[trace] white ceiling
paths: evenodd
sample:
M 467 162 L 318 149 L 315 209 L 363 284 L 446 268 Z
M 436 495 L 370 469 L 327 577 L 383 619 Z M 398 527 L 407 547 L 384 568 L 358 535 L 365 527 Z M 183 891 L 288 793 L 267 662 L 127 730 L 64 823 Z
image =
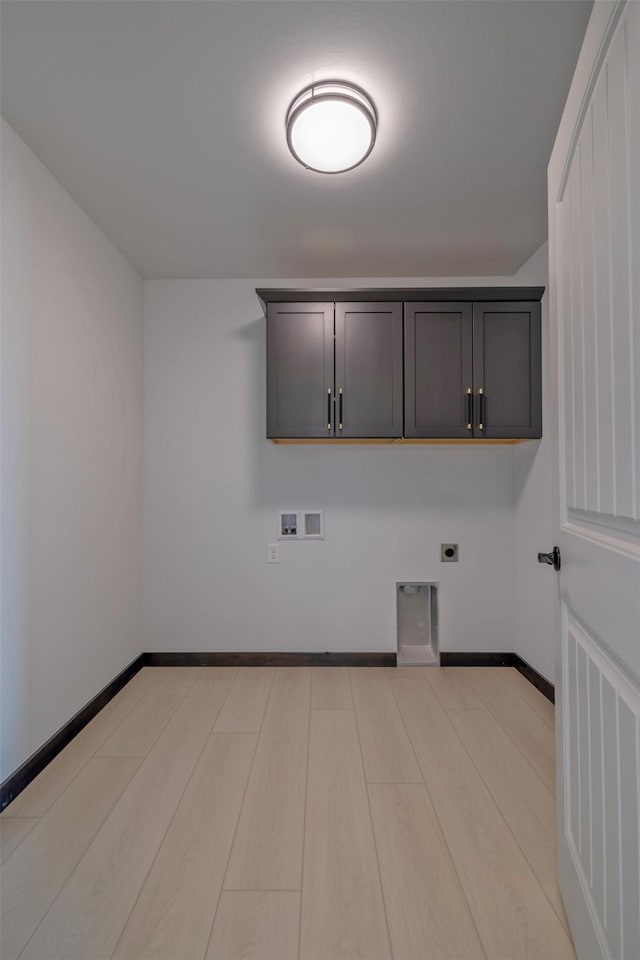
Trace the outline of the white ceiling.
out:
M 513 273 L 546 237 L 546 167 L 592 3 L 532 0 L 444 2 L 285 2 L 234 0 L 230 2 L 73 0 L 6 0 L 2 4 L 2 113 L 48 168 L 145 277 L 205 277 L 497 275 Z M 366 87 L 376 103 L 380 119 L 378 142 L 365 165 L 332 178 L 303 170 L 286 151 L 283 120 L 290 100 L 308 81 L 331 77 L 350 79 Z

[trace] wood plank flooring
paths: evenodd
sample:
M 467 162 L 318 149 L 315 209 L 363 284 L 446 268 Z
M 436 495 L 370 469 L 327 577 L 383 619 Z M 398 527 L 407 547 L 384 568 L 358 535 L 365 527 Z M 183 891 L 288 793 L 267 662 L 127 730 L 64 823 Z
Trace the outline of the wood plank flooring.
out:
M 567 960 L 575 957 L 556 881 L 553 707 L 512 668 L 144 668 L 0 817 L 0 955 L 5 958 L 102 960 L 108 958 L 183 960 L 337 960 L 341 958 Z

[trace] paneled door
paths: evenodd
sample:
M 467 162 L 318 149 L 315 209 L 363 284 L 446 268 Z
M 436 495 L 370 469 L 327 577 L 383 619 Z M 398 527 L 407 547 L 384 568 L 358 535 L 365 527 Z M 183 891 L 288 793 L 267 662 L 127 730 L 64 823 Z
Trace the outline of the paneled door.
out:
M 337 302 L 335 308 L 336 436 L 347 438 L 401 438 L 403 429 L 403 335 L 402 304 L 390 302 Z
M 582 958 L 622 958 L 636 960 L 640 955 L 640 325 L 640 2 L 595 3 L 549 166 L 550 306 L 558 391 L 558 460 L 556 478 L 557 543 L 561 550 L 557 612 L 558 657 L 557 664 L 558 845 L 560 885 L 578 954 Z

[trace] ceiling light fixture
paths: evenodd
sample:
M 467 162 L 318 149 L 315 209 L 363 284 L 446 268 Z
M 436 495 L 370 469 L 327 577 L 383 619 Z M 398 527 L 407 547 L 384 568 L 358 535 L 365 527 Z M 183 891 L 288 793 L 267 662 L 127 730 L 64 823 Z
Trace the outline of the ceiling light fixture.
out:
M 370 153 L 375 143 L 377 128 L 377 114 L 374 103 L 365 91 L 355 85 L 341 81 L 322 81 L 305 87 L 293 100 L 288 110 L 286 120 L 286 133 L 288 146 L 295 159 L 309 170 L 331 174 L 345 172 L 361 164 Z

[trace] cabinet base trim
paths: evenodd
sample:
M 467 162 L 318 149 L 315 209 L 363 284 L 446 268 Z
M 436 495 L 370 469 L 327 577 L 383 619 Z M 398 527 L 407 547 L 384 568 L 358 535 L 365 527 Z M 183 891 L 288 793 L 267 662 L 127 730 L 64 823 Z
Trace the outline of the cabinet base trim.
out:
M 381 445 L 432 445 L 436 444 L 455 445 L 510 445 L 531 442 L 534 438 L 502 439 L 472 438 L 455 438 L 451 439 L 445 438 L 356 438 L 352 439 L 334 437 L 336 438 L 269 438 L 273 444 L 284 445 Z
M 403 445 L 416 445 L 435 444 L 458 445 L 510 445 L 524 443 L 536 438 L 466 438 L 404 438 L 398 442 Z
M 333 438 L 270 438 L 272 443 L 282 445 L 292 444 L 301 445 L 343 445 L 347 444 L 354 445 L 362 444 L 369 445 L 377 445 L 382 444 L 387 445 L 394 444 L 398 444 L 403 441 L 398 438 L 359 438 L 351 439 L 337 437 Z

